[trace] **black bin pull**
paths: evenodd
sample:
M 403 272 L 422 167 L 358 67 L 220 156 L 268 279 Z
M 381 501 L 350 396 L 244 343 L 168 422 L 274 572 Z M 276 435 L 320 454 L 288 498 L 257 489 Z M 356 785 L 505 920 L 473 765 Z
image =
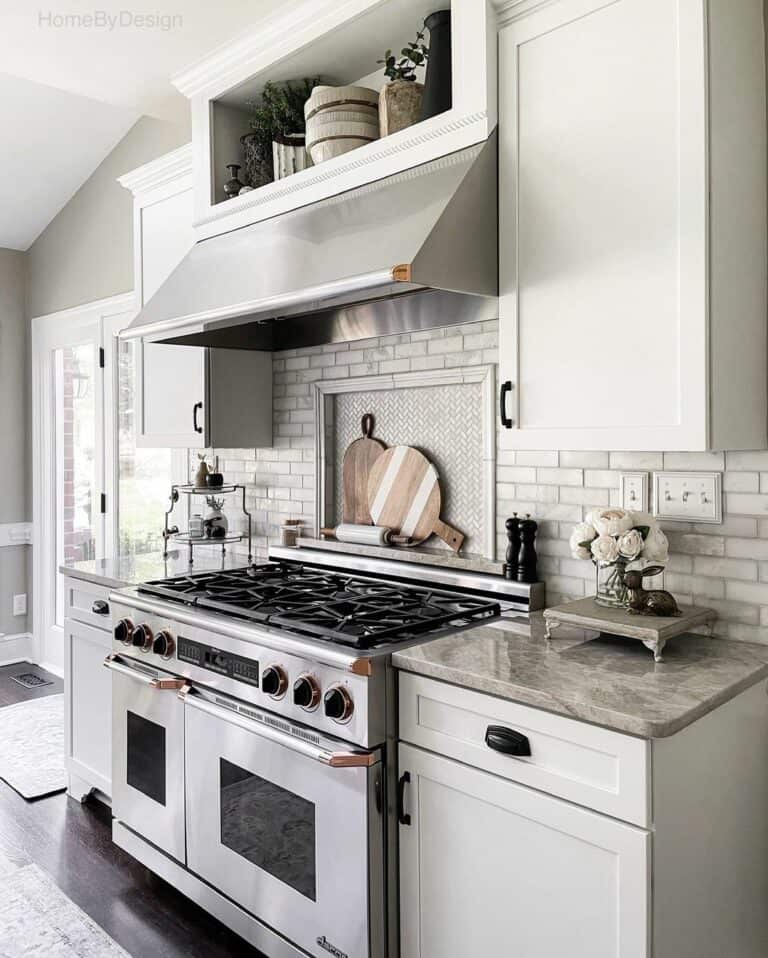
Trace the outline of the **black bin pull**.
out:
M 487 727 L 485 737 L 485 744 L 493 750 L 508 755 L 522 757 L 531 756 L 531 749 L 529 739 L 521 733 L 509 728 L 491 725 Z
M 411 818 L 410 814 L 406 813 L 404 803 L 406 785 L 410 783 L 411 779 L 410 773 L 406 771 L 399 778 L 397 792 L 397 814 L 398 822 L 402 825 L 411 826 Z
M 109 605 L 106 601 L 102 600 L 94 600 L 92 607 L 92 613 L 94 614 L 106 616 L 110 613 Z

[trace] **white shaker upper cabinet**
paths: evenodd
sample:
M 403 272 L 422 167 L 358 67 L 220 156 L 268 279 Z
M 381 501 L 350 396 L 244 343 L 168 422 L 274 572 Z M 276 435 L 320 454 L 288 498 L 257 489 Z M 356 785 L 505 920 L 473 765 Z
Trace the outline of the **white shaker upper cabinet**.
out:
M 137 302 L 140 309 L 150 299 L 194 244 L 192 153 L 190 146 L 185 146 L 122 177 L 120 183 L 134 193 L 134 272 Z M 136 385 L 137 445 L 153 447 L 191 447 L 204 445 L 205 381 L 205 348 L 154 343 L 143 339 L 136 341 Z
M 502 11 L 499 52 L 501 361 L 503 446 L 510 449 L 694 450 L 765 447 L 766 436 L 766 141 L 762 0 L 521 0 Z

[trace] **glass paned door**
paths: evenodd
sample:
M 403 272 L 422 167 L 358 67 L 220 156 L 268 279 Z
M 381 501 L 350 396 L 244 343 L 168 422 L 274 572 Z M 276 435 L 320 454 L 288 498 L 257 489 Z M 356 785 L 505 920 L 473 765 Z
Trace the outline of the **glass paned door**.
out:
M 98 425 L 101 382 L 98 373 L 98 345 L 93 341 L 56 348 L 52 352 L 53 400 L 53 431 L 55 466 L 54 491 L 55 501 L 53 530 L 56 544 L 55 553 L 57 566 L 95 558 L 102 551 L 103 521 L 101 510 L 101 444 Z M 64 626 L 64 594 L 62 577 L 56 575 L 55 626 Z

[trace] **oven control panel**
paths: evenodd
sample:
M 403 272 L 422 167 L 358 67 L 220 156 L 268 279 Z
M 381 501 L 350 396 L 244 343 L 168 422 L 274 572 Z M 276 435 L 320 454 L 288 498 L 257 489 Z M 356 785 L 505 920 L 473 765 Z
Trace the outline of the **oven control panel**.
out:
M 118 655 L 217 691 L 325 733 L 365 747 L 376 746 L 385 740 L 385 661 L 380 663 L 375 673 L 363 674 L 312 655 L 312 643 L 307 640 L 307 655 L 297 654 L 295 649 L 283 648 L 279 634 L 271 632 L 264 635 L 268 642 L 260 642 L 260 629 L 247 628 L 248 640 L 207 625 L 175 620 L 171 614 L 165 614 L 114 598 L 110 604 L 115 632 L 113 649 Z
M 177 639 L 177 656 L 178 660 L 236 680 L 258 687 L 259 683 L 259 662 L 250 658 L 244 658 L 222 650 L 191 640 L 180 635 Z

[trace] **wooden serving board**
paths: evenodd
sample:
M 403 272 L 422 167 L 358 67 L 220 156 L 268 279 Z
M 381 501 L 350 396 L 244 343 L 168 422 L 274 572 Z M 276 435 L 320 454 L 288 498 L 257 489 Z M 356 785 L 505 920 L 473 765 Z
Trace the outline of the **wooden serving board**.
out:
M 344 455 L 342 467 L 343 498 L 342 505 L 342 523 L 371 525 L 372 521 L 368 501 L 368 482 L 371 468 L 386 449 L 386 445 L 378 439 L 373 439 L 374 418 L 372 414 L 368 413 L 363 416 L 361 423 L 362 436 L 350 444 Z
M 368 483 L 368 503 L 372 520 L 377 525 L 392 528 L 411 540 L 411 545 L 418 545 L 435 533 L 455 551 L 459 551 L 464 541 L 464 535 L 440 520 L 441 492 L 437 470 L 419 450 L 408 446 L 395 446 L 385 451 L 372 466 Z

